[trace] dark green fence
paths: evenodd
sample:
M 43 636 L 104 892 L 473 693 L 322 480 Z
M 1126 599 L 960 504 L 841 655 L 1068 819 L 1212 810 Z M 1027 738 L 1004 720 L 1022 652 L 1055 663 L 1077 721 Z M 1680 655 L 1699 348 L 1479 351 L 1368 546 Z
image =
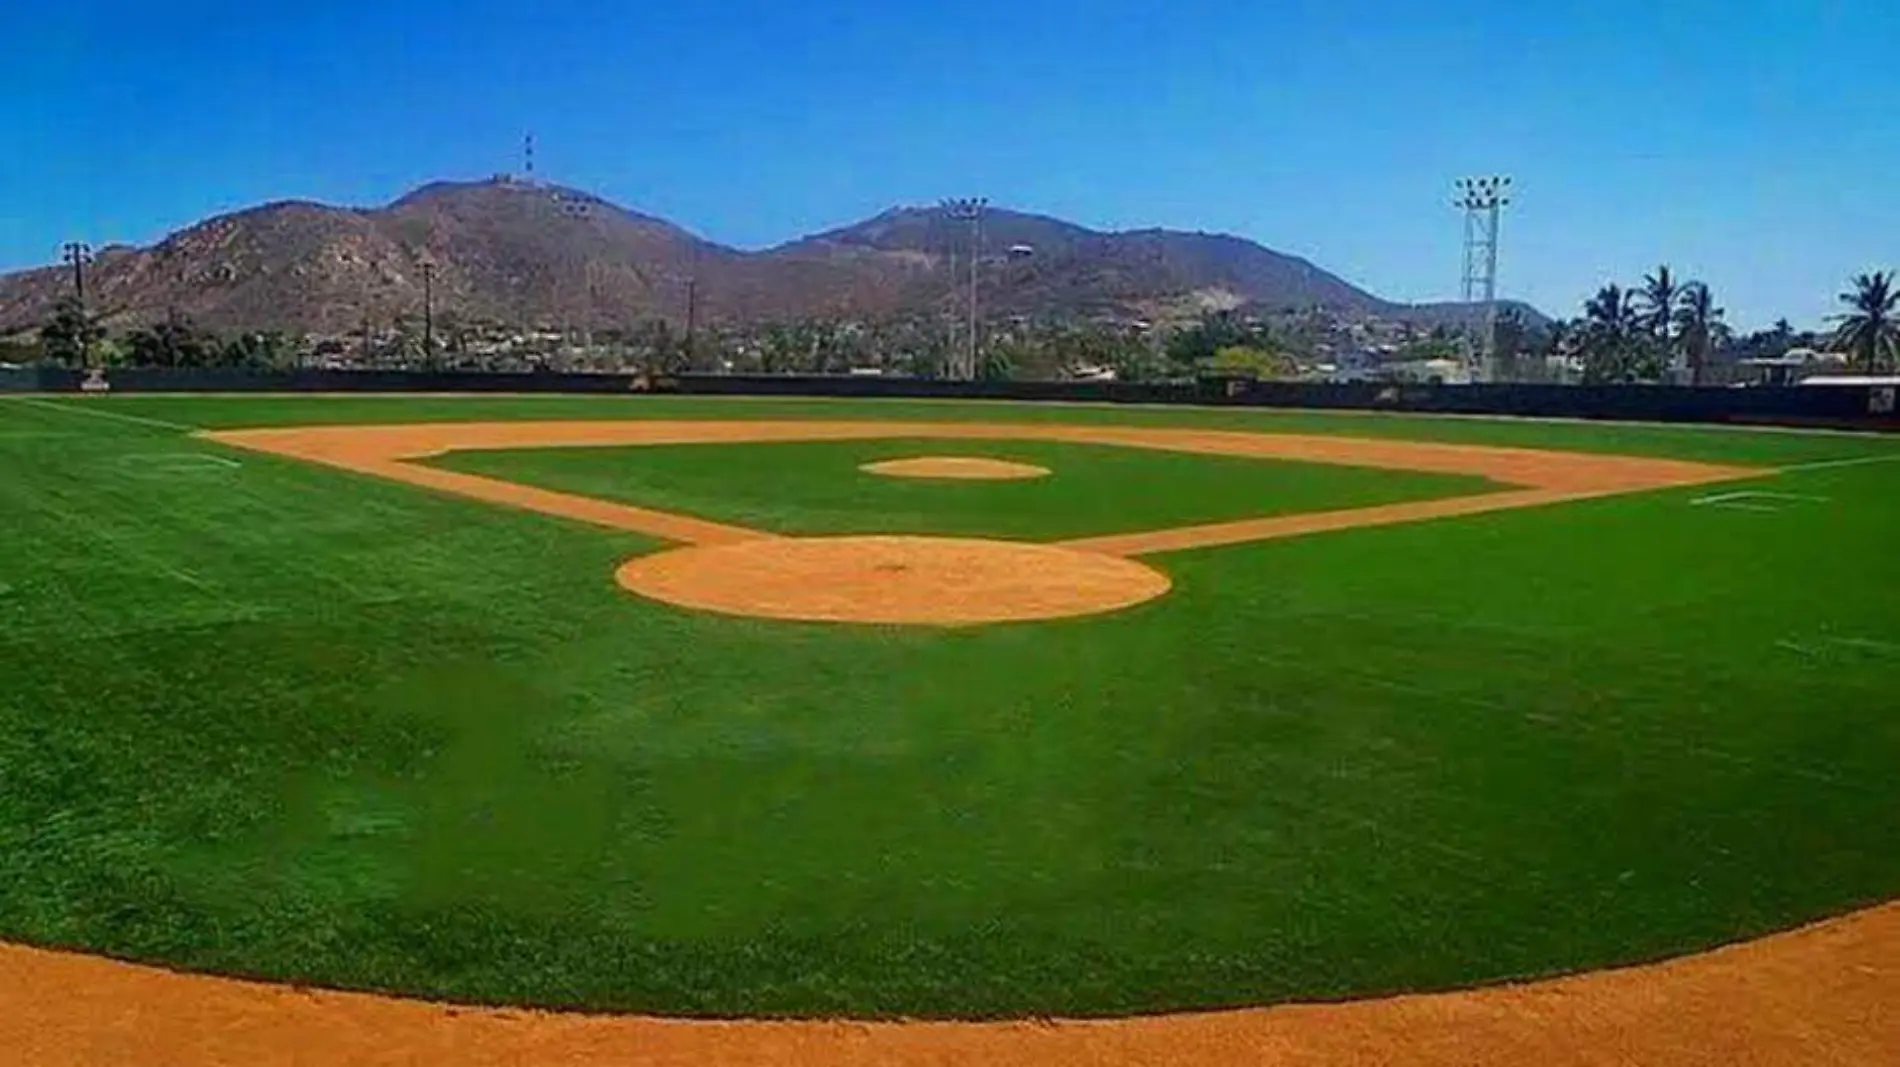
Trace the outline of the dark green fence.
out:
M 223 392 L 611 393 L 661 392 L 710 396 L 861 397 L 1208 405 L 1677 422 L 1764 424 L 1900 431 L 1891 386 L 1813 386 L 1774 388 L 1643 386 L 1329 384 L 1207 379 L 1189 383 L 1148 384 L 1108 382 L 956 382 L 873 376 L 823 377 L 689 375 L 651 380 L 635 374 L 603 374 L 308 370 L 281 371 L 123 369 L 91 374 L 67 370 L 0 371 L 0 391 Z

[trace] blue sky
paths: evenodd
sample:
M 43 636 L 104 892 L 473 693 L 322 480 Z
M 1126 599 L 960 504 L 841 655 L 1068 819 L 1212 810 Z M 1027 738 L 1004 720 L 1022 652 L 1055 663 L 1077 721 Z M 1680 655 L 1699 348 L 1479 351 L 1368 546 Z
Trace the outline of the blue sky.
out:
M 199 0 L 12 0 L 0 8 L 9 69 L 0 100 L 0 270 L 49 262 L 63 239 L 149 241 L 211 213 L 288 197 L 375 205 L 423 181 L 513 169 L 524 129 L 538 132 L 543 173 L 738 246 L 763 246 L 904 204 L 967 193 L 1101 227 L 1167 226 L 1234 232 L 1306 257 L 1382 295 L 1415 301 L 1456 296 L 1461 236 L 1449 183 L 1464 173 L 1512 173 L 1519 193 L 1505 226 L 1502 289 L 1567 315 L 1603 280 L 1635 280 L 1660 261 L 1710 282 L 1739 325 L 1818 324 L 1850 273 L 1900 264 L 1900 10 L 1891 0 L 1681 0 L 1418 4 L 1361 0 L 972 0 L 682 3 L 435 0 L 285 4 Z

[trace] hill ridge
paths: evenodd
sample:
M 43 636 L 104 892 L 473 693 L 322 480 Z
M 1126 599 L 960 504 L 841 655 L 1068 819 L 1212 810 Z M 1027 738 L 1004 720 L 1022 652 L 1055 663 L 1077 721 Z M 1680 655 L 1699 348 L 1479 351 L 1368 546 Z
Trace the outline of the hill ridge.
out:
M 952 268 L 968 264 L 968 230 L 927 205 L 896 205 L 865 219 L 753 251 L 736 248 L 580 188 L 500 177 L 428 181 L 378 206 L 342 206 L 304 198 L 281 198 L 209 217 L 143 247 L 112 246 L 92 267 L 89 290 L 94 308 L 115 325 L 149 322 L 177 309 L 215 328 L 336 334 L 421 309 L 424 263 L 430 264 L 439 310 L 473 320 L 628 327 L 648 318 L 684 322 L 690 303 L 703 321 L 757 322 L 818 317 L 874 319 L 939 314 L 957 300 Z M 1387 301 L 1297 255 L 1280 252 L 1238 234 L 1161 228 L 1103 230 L 1044 214 L 998 206 L 984 216 L 983 300 L 992 315 L 1147 318 L 1191 315 L 1203 309 L 1321 307 L 1346 315 L 1441 320 L 1471 314 L 1462 304 L 1416 307 Z M 69 290 L 70 275 L 50 265 L 0 276 L 0 334 L 34 328 Z

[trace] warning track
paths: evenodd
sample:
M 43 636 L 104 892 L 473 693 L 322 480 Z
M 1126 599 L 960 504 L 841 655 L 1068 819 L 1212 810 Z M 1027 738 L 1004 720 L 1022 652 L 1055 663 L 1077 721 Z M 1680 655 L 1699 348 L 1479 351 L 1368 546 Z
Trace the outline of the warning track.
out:
M 1657 965 L 1471 991 L 1344 1003 L 1086 1022 L 886 1023 L 667 1020 L 469 1008 L 186 975 L 92 957 L 0 945 L 0 1048 L 33 1067 L 120 1067 L 129 1063 L 198 1067 L 697 1067 L 704 1064 L 817 1067 L 917 1067 L 952 1064 L 1036 1065 L 1298 1065 L 1302 1067 L 1603 1067 L 1762 1067 L 1799 1064 L 1878 1067 L 1900 1062 L 1900 903 L 1772 937 Z

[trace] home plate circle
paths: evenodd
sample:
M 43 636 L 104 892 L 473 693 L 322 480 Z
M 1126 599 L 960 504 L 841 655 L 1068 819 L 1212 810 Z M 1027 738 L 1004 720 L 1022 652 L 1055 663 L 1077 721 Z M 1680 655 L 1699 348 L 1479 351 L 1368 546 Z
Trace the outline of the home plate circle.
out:
M 642 596 L 681 607 L 730 615 L 789 620 L 906 625 L 953 626 L 1062 618 L 1109 612 L 1157 598 L 1170 590 L 1170 579 L 1150 566 L 1120 557 L 1050 545 L 996 540 L 914 536 L 844 536 L 812 538 L 768 538 L 677 549 L 629 560 L 616 574 L 619 585 Z

